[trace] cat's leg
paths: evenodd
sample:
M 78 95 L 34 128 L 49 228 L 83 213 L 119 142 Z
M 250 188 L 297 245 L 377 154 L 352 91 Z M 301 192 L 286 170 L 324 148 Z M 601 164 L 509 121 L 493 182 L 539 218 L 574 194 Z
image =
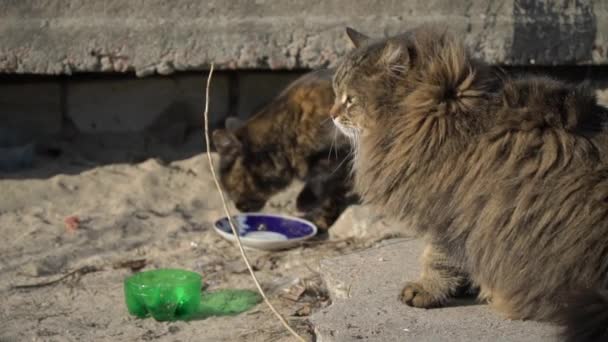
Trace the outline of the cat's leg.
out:
M 327 151 L 321 152 L 315 160 L 310 163 L 309 170 L 309 174 L 305 181 L 306 183 L 303 189 L 296 200 L 296 204 L 299 210 L 305 212 L 305 218 L 316 224 L 322 234 L 329 229 L 345 209 L 350 205 L 359 202 L 358 197 L 352 194 L 353 183 L 350 174 L 350 169 L 345 161 L 349 156 L 349 152 L 344 150 L 337 150 L 335 157 Z
M 321 200 L 317 184 L 313 182 L 307 182 L 301 191 L 296 199 L 296 207 L 298 211 L 304 212 L 308 212 L 314 210 L 314 208 L 318 207 L 319 203 Z
M 313 209 L 307 212 L 304 216 L 304 218 L 314 223 L 318 228 L 320 233 L 325 233 L 334 223 L 345 208 L 345 206 L 340 203 L 340 199 L 333 197 L 329 196 L 324 198 L 319 199 L 318 205 Z
M 443 306 L 449 298 L 458 294 L 469 285 L 468 276 L 445 252 L 441 247 L 431 243 L 427 245 L 423 253 L 422 258 L 423 269 L 419 280 L 415 282 L 407 282 L 400 295 L 400 300 L 410 306 L 421 308 L 430 308 Z
M 304 198 L 304 191 L 307 189 L 314 189 L 318 190 L 315 194 L 314 207 L 308 208 L 309 210 L 305 212 L 304 218 L 314 223 L 318 228 L 321 234 L 326 232 L 333 224 L 348 206 L 357 202 L 358 198 L 350 193 L 349 184 L 340 179 L 332 179 L 324 181 L 319 184 L 306 185 L 303 191 L 298 198 Z M 306 199 L 309 201 L 312 199 Z

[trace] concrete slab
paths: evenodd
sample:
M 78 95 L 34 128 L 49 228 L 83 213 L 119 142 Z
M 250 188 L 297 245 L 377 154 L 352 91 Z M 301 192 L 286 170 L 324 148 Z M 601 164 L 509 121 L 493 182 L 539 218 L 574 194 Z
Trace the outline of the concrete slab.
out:
M 333 303 L 330 307 L 313 315 L 311 319 L 319 342 L 368 341 L 490 341 L 494 342 L 511 341 L 550 341 L 555 339 L 557 328 L 551 325 L 528 321 L 511 321 L 504 319 L 484 304 L 478 304 L 471 300 L 461 299 L 452 303 L 449 307 L 429 310 L 412 308 L 401 303 L 397 299 L 399 292 L 406 281 L 417 279 L 420 270 L 419 259 L 423 249 L 423 243 L 419 240 L 388 240 L 385 246 L 357 253 L 324 260 L 321 264 L 321 274 L 328 287 Z
M 21 0 L 0 2 L 0 73 L 67 74 L 82 72 L 134 72 L 138 75 L 169 74 L 175 71 L 205 69 L 212 60 L 225 69 L 284 69 L 309 68 L 332 64 L 351 47 L 344 35 L 344 26 L 349 25 L 375 36 L 394 34 L 420 24 L 429 22 L 448 23 L 452 31 L 467 42 L 477 56 L 491 63 L 525 65 L 607 64 L 608 60 L 608 26 L 608 2 L 603 0 L 581 1 L 554 1 L 550 0 L 526 1 L 457 0 L 451 1 L 429 0 L 394 1 L 307 0 L 207 0 L 140 1 L 118 0 Z

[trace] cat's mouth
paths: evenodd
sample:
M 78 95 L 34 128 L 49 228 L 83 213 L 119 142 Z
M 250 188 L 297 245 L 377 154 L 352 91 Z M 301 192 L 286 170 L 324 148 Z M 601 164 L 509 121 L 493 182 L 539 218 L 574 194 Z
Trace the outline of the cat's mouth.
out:
M 265 205 L 265 201 L 255 200 L 250 200 L 246 201 L 238 201 L 235 205 L 239 211 L 244 212 L 255 212 L 261 210 Z
M 339 116 L 335 118 L 332 118 L 333 121 L 335 126 L 346 136 L 351 139 L 355 139 L 358 135 L 358 129 L 351 125 L 347 123 L 346 123 Z

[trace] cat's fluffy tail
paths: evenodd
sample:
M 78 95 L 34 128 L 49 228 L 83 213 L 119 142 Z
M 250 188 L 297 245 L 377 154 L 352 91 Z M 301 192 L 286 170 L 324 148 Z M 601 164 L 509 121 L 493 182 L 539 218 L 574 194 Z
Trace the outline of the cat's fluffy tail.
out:
M 608 341 L 608 291 L 602 291 L 588 290 L 572 294 L 569 299 L 566 307 L 558 313 L 557 321 L 564 326 L 562 333 L 562 339 L 566 342 L 591 342 Z

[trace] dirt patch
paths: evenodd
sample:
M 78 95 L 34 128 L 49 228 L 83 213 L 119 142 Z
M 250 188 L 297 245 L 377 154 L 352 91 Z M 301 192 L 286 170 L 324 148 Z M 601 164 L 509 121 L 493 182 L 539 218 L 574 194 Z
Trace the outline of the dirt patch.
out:
M 232 317 L 216 317 L 198 321 L 162 323 L 149 319 L 141 320 L 129 316 L 124 303 L 122 281 L 135 271 L 165 267 L 177 267 L 199 272 L 208 290 L 228 288 L 255 289 L 236 247 L 212 231 L 212 222 L 224 214 L 203 154 L 169 163 L 150 158 L 141 162 L 95 165 L 72 153 L 37 163 L 35 168 L 11 175 L 4 174 L 0 183 L 0 222 L 3 238 L 0 242 L 0 303 L 1 341 L 192 341 L 286 341 L 291 339 L 263 303 L 243 314 Z M 312 340 L 312 329 L 307 317 L 331 303 L 318 273 L 320 259 L 369 247 L 382 238 L 371 239 L 343 236 L 331 236 L 327 239 L 310 241 L 295 249 L 272 253 L 252 250 L 248 252 L 262 284 L 272 301 L 300 333 Z M 297 184 L 273 199 L 264 210 L 268 212 L 294 213 L 293 203 L 294 195 L 301 185 Z

